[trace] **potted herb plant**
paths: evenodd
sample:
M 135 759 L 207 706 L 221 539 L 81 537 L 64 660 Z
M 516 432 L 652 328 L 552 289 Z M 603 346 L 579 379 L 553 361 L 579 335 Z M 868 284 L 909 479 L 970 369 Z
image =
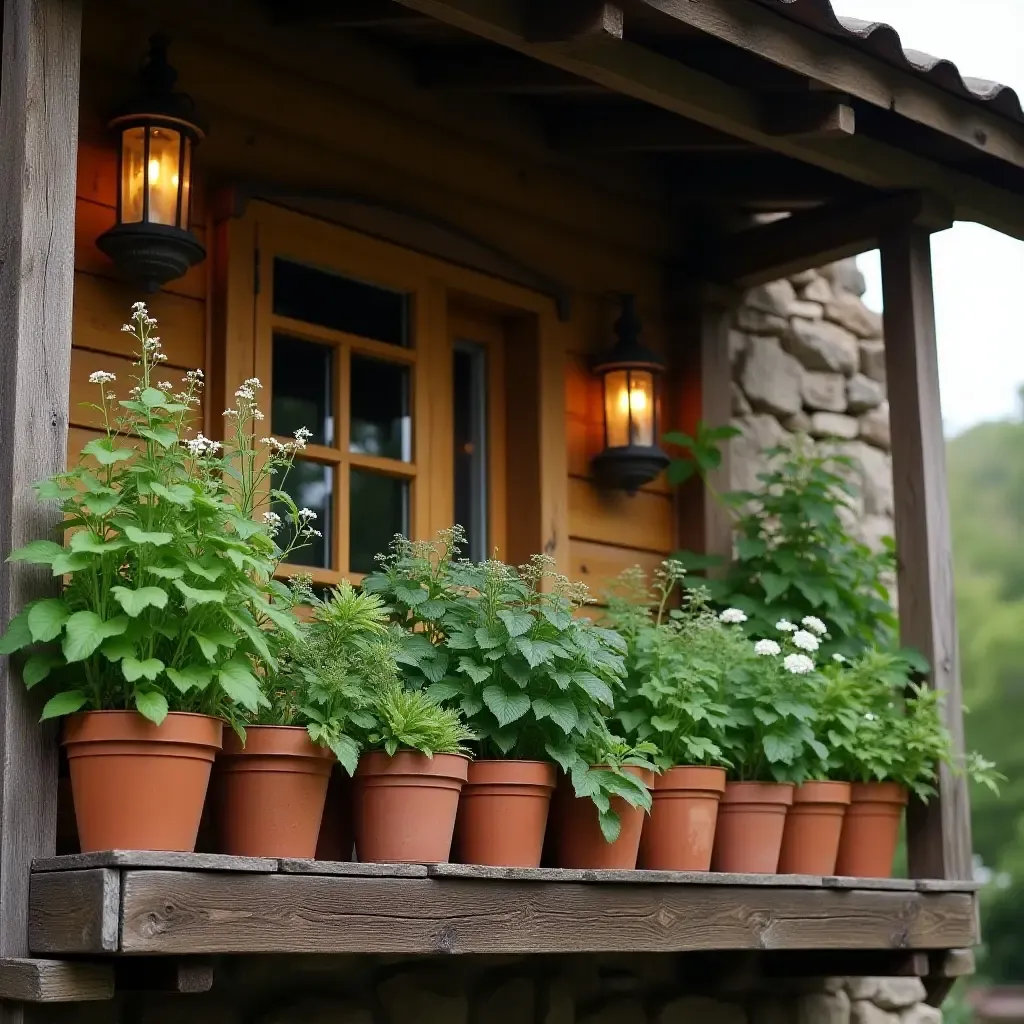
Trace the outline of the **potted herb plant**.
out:
M 828 755 L 826 747 L 816 738 L 812 726 L 815 716 L 814 691 L 818 678 L 814 660 L 807 651 L 806 631 L 780 631 L 779 640 L 764 638 L 752 644 L 742 635 L 740 614 L 729 615 L 728 609 L 720 617 L 735 629 L 724 634 L 718 651 L 725 668 L 725 700 L 731 711 L 729 724 L 723 730 L 719 746 L 730 765 L 730 777 L 720 806 L 712 863 L 714 871 L 776 874 L 787 812 L 793 802 L 795 784 L 806 781 L 813 767 Z
M 99 387 L 98 409 L 104 433 L 84 446 L 78 465 L 36 486 L 40 501 L 58 503 L 64 513 L 65 542 L 39 539 L 12 553 L 9 559 L 44 566 L 67 582 L 62 595 L 34 601 L 9 624 L 0 653 L 25 652 L 22 677 L 29 688 L 44 684 L 54 691 L 41 713 L 44 719 L 67 716 L 62 737 L 68 756 L 81 849 L 193 850 L 214 757 L 221 746 L 223 721 L 234 724 L 267 704 L 257 675 L 273 662 L 275 636 L 295 630 L 295 620 L 270 583 L 279 554 L 266 523 L 252 521 L 253 469 L 258 457 L 252 430 L 258 417 L 255 401 L 242 396 L 230 415 L 238 420 L 234 439 L 223 446 L 189 429 L 204 381 L 202 371 L 189 372 L 178 389 L 163 379 L 161 345 L 145 306 L 138 302 L 125 329 L 138 342 L 138 372 L 128 396 L 118 401 L 111 389 L 115 375 L 97 370 L 89 379 Z M 294 452 L 279 453 L 277 469 L 286 471 Z M 259 382 L 249 380 L 242 389 L 248 396 Z
M 565 868 L 630 870 L 636 867 L 644 820 L 652 805 L 651 789 L 658 771 L 655 760 L 658 750 L 651 742 L 631 743 L 602 728 L 593 734 L 581 746 L 580 752 L 590 767 L 573 771 L 558 788 L 552 817 L 554 858 L 557 865 Z
M 423 690 L 407 690 L 396 677 L 378 684 L 371 697 L 371 709 L 376 722 L 367 739 L 367 750 L 361 755 L 355 778 L 355 840 L 359 861 L 435 863 L 449 860 L 460 793 L 468 775 L 469 760 L 466 743 L 476 738 L 456 709 L 443 707 Z
M 658 763 L 665 771 L 654 780 L 652 809 L 644 825 L 639 854 L 639 867 L 664 870 L 707 871 L 710 867 L 719 803 L 726 784 L 725 758 L 716 740 L 731 718 L 723 696 L 723 662 L 718 656 L 724 633 L 733 629 L 707 608 L 701 590 L 681 588 L 686 573 L 680 562 L 668 560 L 656 571 L 652 588 L 639 566 L 622 573 L 608 597 L 609 621 L 625 636 L 628 645 L 626 695 L 615 716 L 629 738 L 653 742 L 660 752 Z
M 376 724 L 370 709 L 373 688 L 396 678 L 395 645 L 388 631 L 386 610 L 378 596 L 360 593 L 346 580 L 321 601 L 312 591 L 307 577 L 291 580 L 295 603 L 311 608 L 311 621 L 284 645 L 276 669 L 267 673 L 265 687 L 268 703 L 242 737 L 228 736 L 214 774 L 223 853 L 272 857 L 313 858 L 316 848 L 335 756 L 348 777 L 355 774 L 363 735 Z M 336 823 L 342 835 L 352 832 L 349 822 Z M 339 838 L 339 857 L 346 856 L 344 838 Z
M 589 768 L 580 751 L 610 710 L 623 670 L 624 643 L 618 635 L 574 614 L 588 600 L 585 588 L 551 572 L 549 560 L 539 556 L 517 570 L 497 560 L 475 563 L 457 558 L 464 534 L 459 526 L 443 532 L 436 543 L 418 543 L 397 538 L 380 571 L 365 581 L 365 588 L 383 595 L 399 623 L 409 631 L 404 659 L 406 679 L 414 686 L 425 686 L 442 703 L 459 709 L 476 737 L 474 758 L 462 793 L 457 831 L 457 855 L 465 862 L 535 868 L 540 862 L 557 764 L 577 778 Z
M 942 695 L 917 681 L 929 670 L 926 662 L 913 651 L 888 652 L 869 649 L 852 662 L 838 661 L 825 670 L 830 686 L 840 690 L 843 704 L 853 711 L 845 718 L 846 730 L 838 730 L 834 756 L 837 772 L 852 783 L 851 804 L 842 828 L 836 867 L 837 874 L 861 877 L 890 877 L 903 814 L 911 794 L 924 801 L 934 794 L 940 766 L 945 764 L 997 792 L 1001 777 L 993 764 L 974 752 L 960 764 L 955 756 L 951 737 L 942 718 Z

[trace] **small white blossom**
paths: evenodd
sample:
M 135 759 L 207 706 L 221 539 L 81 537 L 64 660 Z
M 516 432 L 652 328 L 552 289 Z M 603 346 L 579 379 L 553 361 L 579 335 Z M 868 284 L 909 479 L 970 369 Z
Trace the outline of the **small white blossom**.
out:
M 792 640 L 795 646 L 809 652 L 813 652 L 817 651 L 820 645 L 819 639 L 813 634 L 806 630 L 798 630 L 793 633 Z
M 168 357 L 165 353 L 161 352 L 155 352 L 153 356 L 154 362 L 160 362 L 167 361 Z
M 812 632 L 821 636 L 826 635 L 827 628 L 824 622 L 820 619 L 814 616 L 808 615 L 801 620 L 802 625 Z
M 186 440 L 184 443 L 193 457 L 200 457 L 208 454 L 212 455 L 222 448 L 222 444 L 211 440 L 200 433 L 193 439 Z
M 148 314 L 147 306 L 145 302 L 140 301 L 133 304 L 131 308 L 136 313 L 140 313 L 144 315 Z
M 298 519 L 305 521 L 310 521 L 318 518 L 317 513 L 307 507 L 304 507 L 298 511 Z
M 263 386 L 258 378 L 254 377 L 246 379 L 243 383 L 243 387 L 251 389 L 262 389 Z
M 228 408 L 229 409 L 225 409 L 222 415 L 225 417 L 237 417 L 238 413 L 237 410 Z
M 243 385 L 236 390 L 234 394 L 235 397 L 251 402 L 254 398 L 254 392 L 249 388 Z
M 135 333 L 135 327 L 130 324 L 122 324 L 121 331 L 125 333 Z
M 843 654 L 837 652 L 832 655 L 832 660 L 837 663 L 841 664 L 846 662 L 847 660 Z
M 800 675 L 809 673 L 814 670 L 814 662 L 807 655 L 801 654 L 791 654 L 785 657 L 783 664 L 786 670 L 792 674 Z
M 276 513 L 272 511 L 263 512 L 263 519 L 267 526 L 272 537 L 277 534 L 282 524 L 281 517 Z
M 720 621 L 727 624 L 740 624 L 747 621 L 747 615 L 741 609 L 735 608 L 728 608 L 721 613 L 719 617 Z
M 95 371 L 89 375 L 88 382 L 95 384 L 104 384 L 112 382 L 116 380 L 116 375 L 106 371 L 98 370 L 100 371 Z
M 865 720 L 872 722 L 877 720 L 877 716 L 871 712 L 866 712 L 863 716 Z
M 783 619 L 776 623 L 776 629 L 782 632 L 792 632 L 797 630 L 797 626 L 787 620 Z
M 305 427 L 300 427 L 294 432 L 295 444 L 296 450 L 300 451 L 305 449 L 309 440 L 312 436 L 312 431 Z
M 141 393 L 141 387 L 136 386 L 131 389 L 129 393 L 132 398 L 138 398 Z
M 166 392 L 170 392 L 173 386 L 170 382 L 161 382 L 156 386 L 160 389 Z
M 781 654 L 781 647 L 776 641 L 769 639 L 758 640 L 754 647 L 755 654 L 762 656 L 775 656 Z
M 265 415 L 261 410 L 256 409 L 253 414 L 255 420 L 260 421 L 265 420 Z

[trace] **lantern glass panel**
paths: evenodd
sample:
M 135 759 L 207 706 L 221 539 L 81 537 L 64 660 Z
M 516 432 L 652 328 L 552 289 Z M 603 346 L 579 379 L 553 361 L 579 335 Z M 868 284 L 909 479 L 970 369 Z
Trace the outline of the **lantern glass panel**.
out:
M 183 150 L 181 162 L 181 199 L 180 214 L 177 220 L 177 226 L 185 230 L 189 229 L 190 223 L 192 144 L 192 139 L 185 135 L 183 139 Z
M 651 371 L 633 370 L 629 372 L 629 381 L 627 398 L 630 427 L 630 444 L 651 447 L 655 445 L 655 406 L 654 375 Z
M 607 448 L 626 447 L 629 443 L 629 372 L 624 370 L 614 370 L 604 374 L 604 391 L 606 444 Z
M 149 130 L 150 137 L 147 174 L 149 193 L 149 222 L 177 227 L 178 195 L 180 186 L 182 134 L 178 131 L 162 127 L 154 127 Z
M 143 204 L 145 165 L 145 142 L 146 130 L 143 126 L 125 129 L 122 134 L 121 189 L 121 205 L 120 218 L 122 223 L 137 223 L 143 221 Z

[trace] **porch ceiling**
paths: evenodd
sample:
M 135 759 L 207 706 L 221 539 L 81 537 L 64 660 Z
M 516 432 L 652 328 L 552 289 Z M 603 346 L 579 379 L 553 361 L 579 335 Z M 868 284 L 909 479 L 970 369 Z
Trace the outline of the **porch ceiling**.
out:
M 949 201 L 957 219 L 974 220 L 1024 239 L 1024 116 L 1013 90 L 964 81 L 951 65 L 903 50 L 891 29 L 848 26 L 835 19 L 827 0 L 701 0 L 622 0 L 614 5 L 591 0 L 565 0 L 555 6 L 519 0 L 295 0 L 267 0 L 276 16 L 313 27 L 367 35 L 401 55 L 424 88 L 455 94 L 467 92 L 503 95 L 527 107 L 542 121 L 552 147 L 595 153 L 640 155 L 658 165 L 683 201 L 750 211 L 790 210 L 825 203 L 851 203 L 878 191 L 921 190 Z

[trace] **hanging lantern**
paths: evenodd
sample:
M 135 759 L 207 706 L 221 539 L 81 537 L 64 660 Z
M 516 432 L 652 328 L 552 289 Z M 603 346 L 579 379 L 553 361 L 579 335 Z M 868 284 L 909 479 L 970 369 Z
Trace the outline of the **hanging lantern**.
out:
M 659 447 L 661 384 L 665 364 L 639 341 L 641 326 L 636 314 L 634 296 L 624 294 L 621 298 L 621 313 L 614 326 L 617 340 L 609 352 L 594 362 L 593 371 L 601 377 L 603 393 L 604 429 L 604 449 L 594 460 L 595 475 L 606 485 L 634 493 L 644 484 L 652 480 L 668 466 L 670 459 Z
M 205 258 L 205 249 L 190 229 L 193 188 L 193 152 L 204 135 L 196 123 L 192 98 L 174 89 L 178 73 L 167 63 L 168 36 L 153 35 L 149 53 L 140 73 L 140 89 L 137 95 L 108 125 L 119 134 L 120 148 L 119 156 L 116 225 L 97 239 L 97 247 L 111 259 L 120 273 L 150 293 L 185 274 L 188 269 Z

